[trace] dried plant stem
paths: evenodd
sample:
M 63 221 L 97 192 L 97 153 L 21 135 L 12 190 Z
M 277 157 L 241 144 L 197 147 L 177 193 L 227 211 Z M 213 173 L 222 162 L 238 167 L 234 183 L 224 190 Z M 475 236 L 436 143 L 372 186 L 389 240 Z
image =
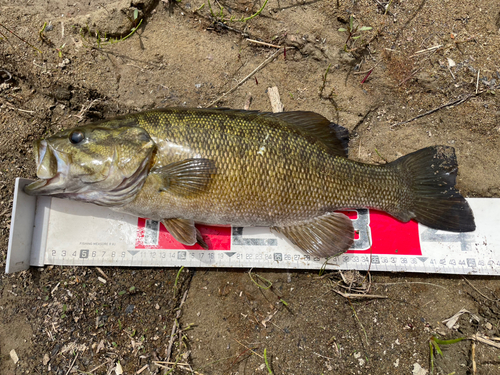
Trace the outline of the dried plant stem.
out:
M 367 345 L 369 346 L 368 337 L 365 329 L 363 325 L 359 319 L 353 305 L 352 304 L 349 298 L 347 298 L 348 301 L 356 319 L 360 326 L 364 334 Z
M 488 297 L 481 292 L 468 280 L 464 277 L 463 278 L 465 282 L 470 286 L 478 293 L 483 297 L 488 300 L 492 302 L 498 302 Z
M 256 40 L 248 38 L 246 40 L 249 42 L 265 46 L 276 48 L 282 48 L 281 46 L 269 43 Z
M 249 79 L 268 64 L 269 63 L 283 50 L 281 48 L 276 51 L 263 62 L 248 75 L 244 78 L 234 87 L 227 92 L 222 95 L 218 98 L 211 102 L 206 108 L 210 108 L 211 107 L 227 96 L 235 91 Z
M 426 112 L 416 116 L 408 120 L 407 120 L 394 124 L 390 126 L 391 129 L 397 126 L 398 126 L 411 122 L 415 120 L 426 116 L 436 112 L 444 108 L 453 106 L 461 104 L 465 102 L 471 98 L 476 96 L 480 93 L 477 93 L 473 94 L 469 94 L 461 98 L 445 104 Z

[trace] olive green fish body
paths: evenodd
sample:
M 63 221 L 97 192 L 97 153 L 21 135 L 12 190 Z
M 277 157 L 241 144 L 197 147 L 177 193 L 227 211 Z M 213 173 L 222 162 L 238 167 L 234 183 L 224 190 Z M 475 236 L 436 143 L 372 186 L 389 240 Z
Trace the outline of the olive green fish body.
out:
M 132 203 L 123 207 L 123 211 L 158 219 L 179 217 L 209 224 L 230 224 L 242 226 L 265 226 L 288 225 L 346 207 L 352 208 L 369 207 L 393 212 L 404 194 L 404 186 L 393 171 L 389 168 L 358 163 L 343 157 L 331 155 L 323 144 L 311 144 L 303 135 L 275 117 L 252 114 L 250 118 L 246 112 L 214 111 L 177 112 L 173 110 L 169 112 L 153 112 L 137 116 L 137 123 L 148 132 L 158 147 L 154 168 L 190 158 L 205 158 L 214 161 L 216 170 L 206 190 L 201 193 L 182 195 L 160 190 L 162 182 L 155 174 L 150 174 L 143 188 Z
M 66 132 L 55 141 L 46 140 L 57 160 L 63 158 L 61 149 L 75 141 L 72 162 L 86 166 L 105 163 L 96 156 L 101 148 L 93 146 L 91 158 L 88 150 L 81 152 L 95 132 L 114 132 L 115 141 L 120 144 L 112 154 L 107 149 L 107 160 L 113 160 L 109 169 L 119 171 L 123 182 L 110 184 L 107 189 L 90 192 L 92 183 L 84 184 L 83 192 L 65 192 L 61 187 L 53 194 L 109 206 L 116 210 L 160 220 L 177 239 L 186 244 L 204 243 L 194 223 L 243 226 L 270 226 L 304 251 L 321 256 L 330 256 L 345 251 L 353 242 L 352 224 L 346 216 L 334 211 L 349 208 L 373 208 L 385 211 L 405 222 L 413 218 L 434 227 L 458 231 L 473 230 L 473 215 L 467 203 L 455 188 L 456 162 L 453 149 L 443 146 L 424 149 L 385 165 L 369 165 L 350 160 L 345 156 L 341 140 L 337 139 L 328 120 L 312 112 L 290 112 L 279 114 L 226 110 L 172 108 L 133 114 Z M 38 171 L 43 174 L 55 162 L 45 154 L 39 156 Z M 129 129 L 140 129 L 141 141 L 130 139 Z M 117 160 L 122 160 L 121 164 L 135 166 L 136 171 L 123 172 Z M 41 182 L 43 194 L 49 193 L 50 183 Z M 107 137 L 106 142 L 95 138 L 94 143 L 107 145 L 114 139 Z M 57 162 L 59 174 L 72 174 L 59 165 L 65 163 Z M 53 179 L 55 174 L 46 172 Z M 37 194 L 35 189 L 27 192 Z

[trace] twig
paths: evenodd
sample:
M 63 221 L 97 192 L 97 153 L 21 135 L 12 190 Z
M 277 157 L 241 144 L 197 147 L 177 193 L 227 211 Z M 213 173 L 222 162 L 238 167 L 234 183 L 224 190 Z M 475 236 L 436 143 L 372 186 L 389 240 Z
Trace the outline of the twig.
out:
M 70 366 L 66 373 L 66 375 L 68 375 L 73 367 L 74 364 L 77 358 L 78 358 L 79 353 L 78 351 Z
M 489 345 L 500 349 L 500 344 L 499 344 L 480 334 L 476 334 L 471 336 L 472 339 Z
M 454 81 L 455 79 L 455 77 L 452 71 L 451 70 L 450 66 L 448 66 L 448 69 L 453 79 Z M 477 92 L 477 87 L 476 89 L 476 94 Z
M 96 367 L 89 371 L 89 373 L 92 373 L 103 366 L 109 363 L 110 361 L 110 359 L 107 360 L 107 361 Z
M 21 108 L 17 108 L 7 103 L 3 103 L 10 109 L 15 110 L 26 113 L 33 114 L 35 113 L 35 111 L 20 109 Z
M 464 97 L 448 103 L 440 106 L 424 113 L 416 116 L 413 118 L 394 124 L 390 126 L 391 129 L 397 126 L 405 124 L 426 116 L 436 112 L 444 108 L 453 106 L 461 104 L 473 97 L 474 97 L 480 94 L 478 93 L 474 94 L 469 94 Z
M 475 343 L 473 340 L 471 348 L 472 359 L 472 363 L 473 375 L 476 375 L 477 365 L 476 367 L 475 354 Z
M 488 297 L 481 292 L 475 287 L 474 286 L 471 282 L 464 277 L 463 278 L 475 291 L 488 300 L 492 302 L 496 302 L 496 301 Z
M 172 328 L 169 343 L 168 348 L 167 346 L 166 359 L 168 360 L 170 359 L 173 342 L 175 335 L 177 327 L 177 319 L 175 319 Z
M 477 75 L 476 88 L 476 92 L 475 90 L 476 95 L 478 94 L 479 78 L 480 70 L 479 69 Z
M 365 83 L 365 82 L 372 73 L 375 68 L 379 65 L 381 61 L 380 61 L 376 63 L 371 69 L 366 72 L 367 73 L 366 75 L 361 82 L 361 84 Z M 357 74 L 362 74 L 361 72 Z M 355 72 L 354 74 L 356 74 Z
M 364 298 L 372 298 L 385 299 L 389 298 L 387 296 L 379 295 L 362 294 L 348 293 L 344 293 L 340 291 L 334 290 L 333 291 L 342 296 L 346 298 L 353 298 L 357 299 Z
M 384 286 L 393 285 L 398 285 L 417 284 L 421 284 L 433 286 L 438 287 L 443 289 L 447 289 L 447 288 L 440 285 L 430 283 L 426 282 L 402 282 L 400 283 L 377 283 L 374 285 L 386 285 Z
M 96 270 L 105 278 L 110 281 L 112 280 L 102 271 L 103 270 L 99 268 L 101 267 L 96 267 Z
M 233 92 L 242 85 L 249 79 L 269 63 L 281 52 L 281 47 L 280 49 L 276 51 L 248 75 L 244 78 L 234 87 L 227 92 L 222 95 L 218 98 L 210 103 L 206 108 L 208 108 L 212 106 L 217 103 L 225 97 Z
M 181 313 L 181 309 L 186 299 L 188 293 L 187 289 L 184 294 L 180 304 L 177 311 L 173 326 L 171 332 L 169 344 L 167 348 L 166 356 L 166 360 L 169 361 L 170 359 L 173 342 L 176 335 L 176 332 L 178 328 L 178 320 L 180 317 Z
M 0 22 L 0 26 L 2 27 L 9 32 L 19 39 L 23 42 L 25 43 L 37 51 L 41 54 L 42 54 L 42 51 L 19 36 L 11 30 L 2 24 Z
M 258 356 L 262 359 L 264 359 L 264 357 L 259 354 L 252 349 L 248 347 L 239 341 L 234 338 L 232 339 L 237 342 L 237 343 L 241 345 L 254 354 Z
M 374 68 L 372 68 L 366 75 L 360 83 L 360 84 L 364 84 L 365 82 L 371 74 L 372 73 Z
M 357 129 L 366 119 L 369 114 L 376 109 L 378 108 L 377 107 L 371 108 L 365 113 L 365 114 L 362 119 L 361 118 L 355 126 L 350 133 L 353 134 L 355 133 Z M 361 142 L 360 143 L 361 145 Z
M 398 83 L 398 86 L 400 86 L 416 75 L 417 73 L 423 69 L 423 67 L 419 67 L 421 68 L 415 69 L 412 73 L 411 71 L 410 75 L 403 80 Z
M 246 40 L 249 42 L 253 43 L 270 47 L 277 48 L 282 48 L 281 46 L 272 44 L 271 43 L 263 42 L 256 40 L 248 38 Z
M 53 289 L 52 288 L 51 295 L 55 294 L 54 293 L 58 288 L 60 284 L 60 283 L 59 281 Z
M 334 358 L 328 357 L 325 356 L 315 352 L 311 352 L 314 354 L 322 358 L 329 360 L 334 360 Z
M 144 365 L 141 369 L 137 370 L 135 374 L 138 375 L 142 373 L 146 368 L 147 370 L 148 365 L 146 365 L 148 364 Z
M 440 48 L 444 46 L 441 45 L 437 45 L 423 50 L 418 51 L 413 55 L 409 56 L 409 58 L 412 58 L 418 56 L 418 55 L 423 53 L 432 51 Z

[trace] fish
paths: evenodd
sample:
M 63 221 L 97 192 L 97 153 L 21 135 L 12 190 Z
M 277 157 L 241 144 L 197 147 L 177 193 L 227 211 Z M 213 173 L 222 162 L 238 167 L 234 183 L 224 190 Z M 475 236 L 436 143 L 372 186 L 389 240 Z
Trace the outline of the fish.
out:
M 458 166 L 454 148 L 442 145 L 432 146 L 410 153 L 386 164 L 367 164 L 349 159 L 347 152 L 349 137 L 347 130 L 319 114 L 308 111 L 295 111 L 276 113 L 227 109 L 195 109 L 171 107 L 129 114 L 65 130 L 47 138 L 36 141 L 34 147 L 38 180 L 26 186 L 24 191 L 30 195 L 46 195 L 86 202 L 108 207 L 117 211 L 160 221 L 178 242 L 188 246 L 198 244 L 208 247 L 195 224 L 270 227 L 277 235 L 285 238 L 306 254 L 326 258 L 339 255 L 351 247 L 355 239 L 352 221 L 341 210 L 366 208 L 384 211 L 404 223 L 412 219 L 431 228 L 455 232 L 475 231 L 474 217 L 470 206 L 455 186 Z

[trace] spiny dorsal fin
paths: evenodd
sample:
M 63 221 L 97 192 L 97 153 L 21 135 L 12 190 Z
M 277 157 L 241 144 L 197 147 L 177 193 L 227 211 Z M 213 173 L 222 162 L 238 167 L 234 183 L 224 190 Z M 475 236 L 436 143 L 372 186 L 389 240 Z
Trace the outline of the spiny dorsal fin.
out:
M 317 139 L 327 147 L 330 154 L 337 156 L 347 157 L 348 151 L 349 134 L 347 130 L 341 126 L 331 122 L 321 115 L 314 112 L 306 111 L 292 111 L 290 112 L 285 112 L 269 114 L 268 115 L 278 118 L 284 121 L 288 124 L 297 128 L 306 135 L 310 135 Z
M 198 229 L 196 228 L 193 220 L 179 219 L 162 219 L 161 222 L 172 236 L 179 242 L 183 244 L 188 246 L 192 246 L 198 243 L 202 247 L 208 251 L 208 246 L 202 237 Z
M 327 213 L 325 215 L 292 225 L 284 227 L 273 227 L 272 229 L 283 235 L 305 253 L 315 256 L 327 258 L 341 254 L 348 250 L 353 243 L 354 239 L 354 229 L 351 221 L 346 215 L 339 213 Z
M 184 196 L 204 192 L 207 187 L 212 175 L 216 173 L 215 163 L 212 160 L 204 158 L 195 158 L 193 159 L 187 159 L 177 162 L 172 163 L 162 167 L 152 169 L 151 173 L 158 175 L 162 179 L 160 191 L 166 191 Z

